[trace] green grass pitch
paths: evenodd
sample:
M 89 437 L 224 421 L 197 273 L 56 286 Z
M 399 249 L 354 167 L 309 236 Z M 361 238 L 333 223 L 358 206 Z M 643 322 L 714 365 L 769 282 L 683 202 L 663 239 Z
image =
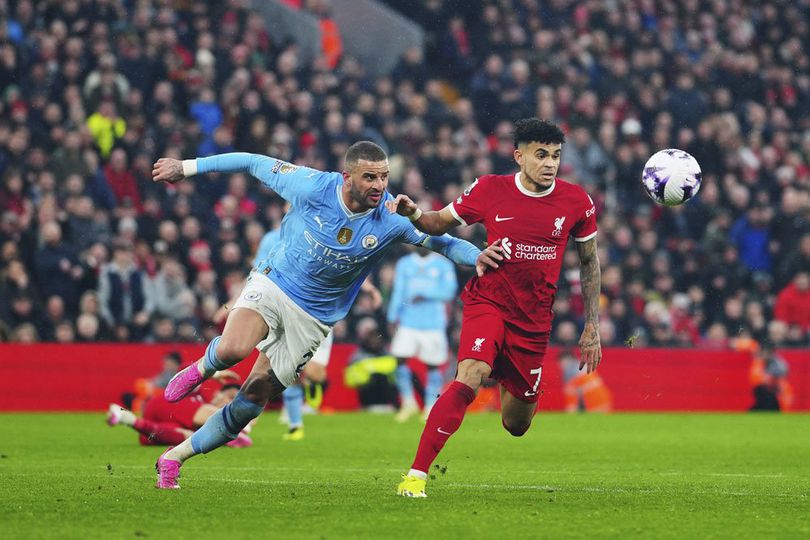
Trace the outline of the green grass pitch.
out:
M 357 413 L 306 418 L 306 438 L 300 442 L 281 442 L 277 414 L 264 415 L 254 431 L 255 446 L 248 449 L 222 449 L 185 464 L 179 492 L 154 490 L 154 462 L 161 449 L 138 446 L 135 432 L 125 427 L 107 428 L 101 414 L 0 414 L 0 539 L 70 538 L 424 538 L 810 538 L 810 418 L 806 415 L 538 415 L 528 435 L 514 439 L 502 429 L 496 414 L 470 415 L 440 456 L 425 499 L 403 499 L 394 495 L 400 475 L 410 463 L 422 426 L 418 421 L 398 426 L 391 417 Z

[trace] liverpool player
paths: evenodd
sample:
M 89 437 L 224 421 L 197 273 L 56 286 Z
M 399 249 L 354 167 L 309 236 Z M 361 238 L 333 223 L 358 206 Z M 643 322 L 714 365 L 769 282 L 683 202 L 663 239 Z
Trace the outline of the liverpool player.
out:
M 401 195 L 385 204 L 389 210 L 408 217 L 423 232 L 439 236 L 455 226 L 481 222 L 485 225 L 489 243 L 501 245 L 501 266 L 469 281 L 462 294 L 464 309 L 456 379 L 434 405 L 422 434 L 413 465 L 398 487 L 398 495 L 424 498 L 427 472 L 449 437 L 457 430 L 483 379 L 491 376 L 500 383 L 503 427 L 512 435 L 521 436 L 529 429 L 539 396 L 544 356 L 549 338 L 556 285 L 568 237 L 574 237 L 581 263 L 581 285 L 585 308 L 584 328 L 579 344 L 581 353 L 580 368 L 586 367 L 588 374 L 596 369 L 601 359 L 601 346 L 598 331 L 598 301 L 600 289 L 600 266 L 597 256 L 595 207 L 589 195 L 580 187 L 556 177 L 560 162 L 564 134 L 557 125 L 534 118 L 516 121 L 514 158 L 519 166 L 517 175 L 485 175 L 471 184 L 459 198 L 440 211 L 422 212 L 408 196 Z

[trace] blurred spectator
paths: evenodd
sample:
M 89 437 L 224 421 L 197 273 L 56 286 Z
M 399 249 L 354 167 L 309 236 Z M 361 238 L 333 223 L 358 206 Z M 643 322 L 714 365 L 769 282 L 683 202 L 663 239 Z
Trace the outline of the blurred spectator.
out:
M 42 247 L 36 252 L 35 259 L 36 276 L 39 290 L 44 297 L 60 296 L 67 305 L 75 309 L 78 299 L 78 292 L 77 283 L 82 276 L 83 270 L 80 265 L 75 251 L 62 242 L 62 231 L 57 221 L 48 221 L 42 225 L 41 231 L 42 237 Z
M 739 218 L 732 227 L 730 233 L 730 239 L 739 251 L 741 260 L 750 272 L 759 270 L 771 271 L 772 259 L 770 251 L 770 237 L 768 226 L 770 220 L 771 210 L 767 205 L 757 203 L 748 211 L 746 216 Z
M 810 271 L 806 270 L 798 273 L 791 283 L 786 286 L 777 296 L 774 308 L 774 318 L 789 325 L 798 327 L 804 332 L 810 332 Z
M 107 324 L 116 329 L 116 336 L 130 336 L 130 325 L 133 335 L 144 335 L 154 308 L 154 302 L 152 289 L 144 273 L 135 265 L 133 249 L 131 245 L 124 243 L 116 243 L 113 249 L 113 256 L 111 262 L 102 267 L 99 279 L 98 299 L 101 313 Z
M 87 127 L 92 135 L 102 157 L 107 158 L 110 154 L 116 142 L 124 137 L 127 129 L 127 124 L 125 120 L 118 115 L 118 108 L 113 100 L 109 99 L 104 99 L 99 105 L 98 110 L 89 116 L 87 120 Z
M 196 306 L 196 298 L 186 282 L 186 275 L 184 270 L 177 260 L 170 258 L 164 261 L 158 274 L 155 278 L 153 283 L 154 301 L 154 310 L 157 315 L 167 317 L 176 322 L 191 317 Z
M 128 168 L 128 161 L 126 153 L 123 149 L 117 148 L 111 152 L 109 163 L 103 168 L 105 179 L 113 192 L 118 206 L 134 208 L 139 214 L 142 210 L 141 198 L 135 177 Z

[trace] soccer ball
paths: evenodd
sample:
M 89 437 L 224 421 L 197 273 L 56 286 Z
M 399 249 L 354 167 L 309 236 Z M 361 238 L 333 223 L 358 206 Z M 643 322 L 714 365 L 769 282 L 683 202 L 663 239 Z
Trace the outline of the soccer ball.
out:
M 664 149 L 653 154 L 646 163 L 643 170 L 642 181 L 645 191 L 656 203 L 671 206 L 679 205 L 687 201 L 695 195 L 699 190 L 701 182 L 701 169 L 696 159 L 688 153 L 679 149 Z

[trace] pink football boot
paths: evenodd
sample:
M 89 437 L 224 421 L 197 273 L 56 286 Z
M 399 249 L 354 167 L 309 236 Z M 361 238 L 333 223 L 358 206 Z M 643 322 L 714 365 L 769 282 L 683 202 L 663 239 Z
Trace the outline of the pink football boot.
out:
M 251 438 L 243 431 L 233 440 L 230 441 L 225 445 L 232 448 L 243 448 L 252 446 L 253 443 Z
M 169 447 L 158 459 L 155 465 L 157 476 L 157 481 L 155 487 L 159 489 L 179 489 L 180 486 L 177 480 L 180 475 L 180 468 L 183 463 L 163 457 L 174 447 Z
M 206 379 L 200 372 L 196 361 L 176 374 L 168 383 L 164 391 L 164 396 L 166 400 L 173 403 L 179 401 L 188 395 Z

